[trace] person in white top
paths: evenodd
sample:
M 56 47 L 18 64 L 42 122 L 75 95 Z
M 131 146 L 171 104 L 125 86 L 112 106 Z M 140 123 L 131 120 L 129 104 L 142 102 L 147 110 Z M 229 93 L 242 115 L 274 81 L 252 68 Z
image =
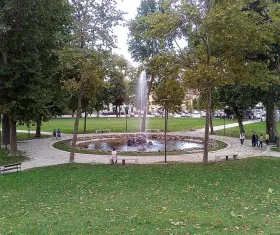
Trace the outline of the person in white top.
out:
M 112 164 L 116 164 L 117 162 L 117 152 L 115 148 L 114 147 L 112 151 L 111 162 Z
M 244 130 L 241 134 L 240 132 L 240 136 L 241 146 L 244 146 L 245 137 L 245 133 Z

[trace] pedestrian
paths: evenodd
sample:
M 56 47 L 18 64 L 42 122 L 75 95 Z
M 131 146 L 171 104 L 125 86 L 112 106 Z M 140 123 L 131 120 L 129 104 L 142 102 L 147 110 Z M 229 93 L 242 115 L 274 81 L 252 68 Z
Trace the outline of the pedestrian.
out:
M 58 127 L 57 134 L 57 139 L 60 140 L 61 136 L 61 132 L 59 128 Z
M 111 164 L 116 164 L 117 162 L 117 152 L 115 148 L 113 148 L 112 153 L 111 160 Z
M 265 137 L 266 145 L 267 146 L 269 146 L 269 133 L 267 133 Z
M 262 145 L 264 138 L 262 134 L 260 136 L 259 142 L 259 146 L 257 147 L 264 147 Z
M 245 133 L 243 130 L 240 134 L 240 138 L 241 146 L 244 146 L 245 137 Z
M 255 135 L 255 139 L 256 141 L 255 142 L 257 147 L 259 147 L 259 138 L 257 134 Z
M 253 133 L 252 138 L 252 147 L 255 147 L 256 145 L 256 137 L 255 133 Z
M 54 128 L 53 133 L 53 139 L 57 138 L 56 128 L 55 130 Z

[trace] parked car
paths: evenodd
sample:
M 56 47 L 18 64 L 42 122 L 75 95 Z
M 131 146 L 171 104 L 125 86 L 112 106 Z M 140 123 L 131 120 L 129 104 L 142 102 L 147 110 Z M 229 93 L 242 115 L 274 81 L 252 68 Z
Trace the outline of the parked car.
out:
M 201 116 L 199 111 L 193 111 L 192 115 L 191 116 L 191 117 L 196 118 L 200 118 Z
M 182 114 L 181 112 L 181 117 L 191 117 L 191 114 L 187 112 L 183 112 Z

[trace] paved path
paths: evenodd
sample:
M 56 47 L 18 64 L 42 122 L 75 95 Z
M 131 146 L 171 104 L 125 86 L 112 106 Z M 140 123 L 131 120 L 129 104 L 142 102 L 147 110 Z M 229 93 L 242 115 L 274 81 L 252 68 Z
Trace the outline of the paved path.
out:
M 28 140 L 19 144 L 18 146 L 19 150 L 25 151 L 28 158 L 29 159 L 22 164 L 23 169 L 68 163 L 69 161 L 69 152 L 58 150 L 51 146 L 58 140 L 53 140 L 51 136 L 50 138 Z M 238 158 L 245 158 L 256 155 L 267 155 L 280 157 L 280 153 L 270 152 L 266 152 L 266 148 L 251 147 L 251 142 L 247 140 L 242 147 L 238 138 L 235 138 L 223 136 L 216 136 L 214 135 L 209 138 L 223 141 L 228 143 L 228 147 L 224 149 L 213 152 L 209 152 L 209 160 L 214 161 L 216 155 L 223 155 L 227 154 L 231 155 L 235 153 L 238 154 Z M 109 156 L 107 155 L 94 155 L 75 153 L 75 162 L 80 163 L 103 163 L 107 164 Z M 199 153 L 172 155 L 167 155 L 167 161 L 196 162 L 202 162 L 203 153 L 199 151 Z M 164 155 L 160 156 L 147 156 L 139 157 L 133 156 L 133 158 L 138 158 L 140 164 L 144 164 L 155 163 L 164 161 Z M 174 134 L 203 137 L 204 133 L 204 129 L 184 133 L 182 132 L 167 133 L 169 134 Z M 72 135 L 63 135 L 62 140 L 72 138 Z M 224 125 L 213 128 L 215 130 L 223 129 Z M 93 134 L 81 134 L 79 137 L 95 135 Z M 238 125 L 236 124 L 227 124 L 226 128 Z M 251 121 L 249 122 L 244 122 L 244 124 L 249 124 L 256 121 Z M 52 135 L 52 133 L 47 132 L 43 133 Z

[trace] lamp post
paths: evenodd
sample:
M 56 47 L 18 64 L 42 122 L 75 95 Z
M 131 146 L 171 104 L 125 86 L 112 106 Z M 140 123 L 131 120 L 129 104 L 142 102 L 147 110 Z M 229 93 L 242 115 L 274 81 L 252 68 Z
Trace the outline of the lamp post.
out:
M 125 130 L 127 133 L 127 117 L 129 108 L 130 107 L 126 106 L 125 107 L 126 121 L 126 126 Z
M 166 103 L 168 100 L 169 99 L 161 99 L 163 100 L 160 100 L 164 102 L 165 112 L 165 161 L 163 162 L 167 163 L 167 115 L 168 115 Z
M 224 116 L 224 137 L 225 135 L 225 114 Z

